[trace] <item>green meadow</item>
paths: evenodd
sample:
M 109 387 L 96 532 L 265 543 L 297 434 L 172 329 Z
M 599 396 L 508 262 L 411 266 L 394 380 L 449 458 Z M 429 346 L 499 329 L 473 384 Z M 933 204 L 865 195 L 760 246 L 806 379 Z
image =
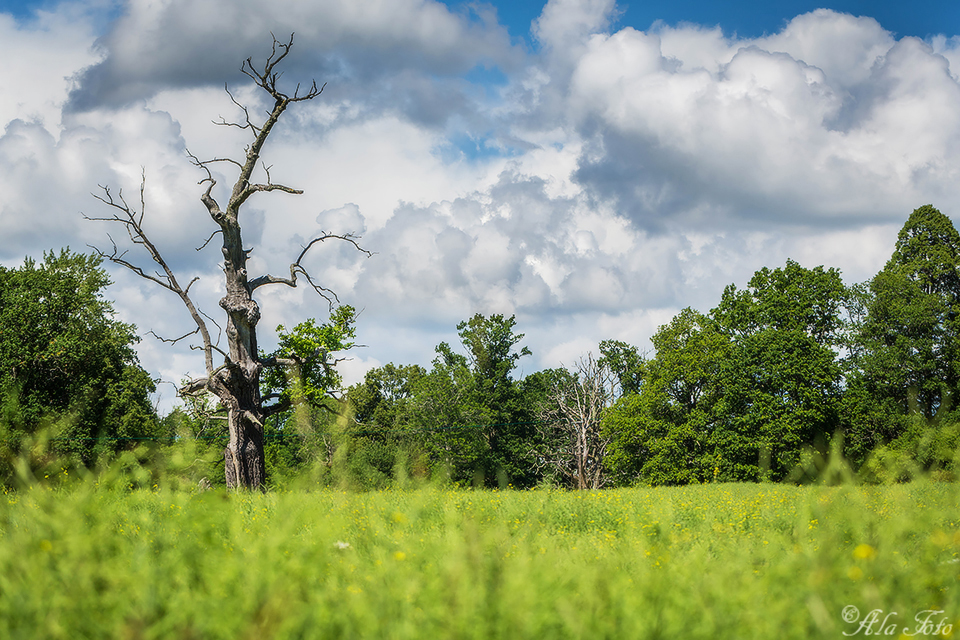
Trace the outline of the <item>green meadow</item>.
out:
M 32 488 L 0 495 L 0 637 L 7 639 L 146 638 L 512 638 L 835 638 L 874 635 L 949 637 L 960 622 L 960 490 L 956 484 L 922 481 L 882 487 L 727 484 L 586 492 L 417 489 L 362 493 L 325 490 L 258 494 L 217 492 L 119 491 L 82 484 L 71 489 Z

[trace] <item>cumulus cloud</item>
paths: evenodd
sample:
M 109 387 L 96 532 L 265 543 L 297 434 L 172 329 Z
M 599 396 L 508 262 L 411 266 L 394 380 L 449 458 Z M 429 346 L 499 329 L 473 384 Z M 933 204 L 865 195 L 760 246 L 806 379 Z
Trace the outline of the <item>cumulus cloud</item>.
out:
M 515 65 L 517 58 L 506 31 L 483 13 L 471 18 L 451 13 L 445 5 L 434 0 L 402 0 L 357 2 L 353 0 L 323 0 L 312 2 L 282 0 L 266 3 L 256 0 L 167 0 L 162 2 L 128 0 L 123 14 L 97 43 L 105 59 L 85 70 L 72 97 L 72 108 L 124 104 L 172 87 L 188 87 L 242 80 L 238 63 L 252 55 L 257 58 L 268 56 L 270 32 L 285 42 L 289 34 L 296 32 L 297 52 L 287 64 L 288 74 L 309 75 L 343 84 L 353 81 L 373 84 L 410 68 L 429 75 L 452 75 L 464 73 L 479 64 Z
M 551 50 L 551 54 L 565 57 L 577 54 L 582 48 L 585 40 L 594 34 L 605 30 L 610 24 L 616 13 L 616 5 L 614 0 L 552 0 L 545 5 L 540 16 L 534 22 L 532 28 L 533 34 L 540 43 Z
M 40 12 L 31 20 L 19 23 L 11 15 L 0 13 L 0 54 L 7 63 L 0 68 L 0 126 L 14 119 L 20 119 L 52 126 L 59 122 L 62 105 L 73 85 L 70 79 L 79 69 L 97 62 L 99 57 L 90 47 L 95 35 L 95 16 L 81 5 L 64 3 L 57 12 Z
M 594 152 L 583 157 L 578 177 L 584 187 L 613 200 L 640 225 L 656 229 L 679 218 L 702 219 L 705 208 L 717 225 L 794 224 L 856 225 L 887 220 L 932 197 L 947 206 L 958 204 L 948 185 L 956 177 L 960 90 L 945 57 L 914 37 L 896 41 L 873 20 L 820 10 L 793 19 L 780 34 L 757 40 L 726 41 L 719 31 L 688 26 L 645 33 L 626 28 L 615 33 L 592 35 L 571 79 L 569 101 L 571 118 Z

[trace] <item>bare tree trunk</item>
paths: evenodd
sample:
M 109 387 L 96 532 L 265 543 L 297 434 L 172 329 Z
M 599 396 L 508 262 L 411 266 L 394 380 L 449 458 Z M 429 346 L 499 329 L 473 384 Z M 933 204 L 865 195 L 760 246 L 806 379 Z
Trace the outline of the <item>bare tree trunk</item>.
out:
M 258 356 L 256 330 L 260 317 L 260 308 L 252 296 L 252 290 L 247 282 L 246 255 L 242 248 L 241 230 L 235 214 L 228 213 L 219 220 L 222 232 L 226 294 L 219 303 L 227 315 L 226 334 L 229 349 L 228 375 L 216 382 L 213 389 L 227 409 L 229 434 L 229 442 L 224 452 L 226 481 L 228 487 L 260 488 L 266 480 L 263 441 L 263 413 L 260 389 L 260 373 L 262 368 Z

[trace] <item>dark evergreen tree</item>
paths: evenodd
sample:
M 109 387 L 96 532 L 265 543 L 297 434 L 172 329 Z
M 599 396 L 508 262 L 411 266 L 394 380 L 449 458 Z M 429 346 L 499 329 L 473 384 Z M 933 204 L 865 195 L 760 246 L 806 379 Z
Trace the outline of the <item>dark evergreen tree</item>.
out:
M 930 442 L 945 442 L 941 428 L 951 431 L 960 377 L 960 270 L 960 237 L 951 220 L 929 204 L 914 210 L 900 231 L 891 257 L 883 269 L 866 286 L 859 289 L 858 308 L 850 342 L 850 372 L 844 400 L 845 436 L 845 453 L 857 466 L 869 462 L 872 453 L 888 461 L 892 459 L 888 447 L 915 457 L 915 462 L 925 469 L 942 466 L 944 455 L 932 456 Z

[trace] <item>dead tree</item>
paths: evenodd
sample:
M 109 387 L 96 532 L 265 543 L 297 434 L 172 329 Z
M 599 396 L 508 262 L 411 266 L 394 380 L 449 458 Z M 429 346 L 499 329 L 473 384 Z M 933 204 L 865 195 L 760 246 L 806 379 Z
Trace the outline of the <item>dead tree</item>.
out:
M 616 377 L 606 364 L 598 361 L 590 353 L 576 364 L 575 370 L 557 378 L 550 390 L 548 398 L 540 409 L 542 446 L 534 454 L 538 467 L 556 472 L 576 489 L 597 489 L 602 487 L 605 480 L 603 462 L 606 453 L 607 441 L 601 434 L 601 420 L 604 412 L 616 399 L 619 393 Z
M 112 216 L 88 219 L 114 222 L 124 226 L 133 244 L 143 248 L 160 270 L 145 270 L 127 259 L 114 242 L 112 252 L 108 253 L 96 249 L 101 256 L 127 268 L 177 295 L 189 312 L 197 328 L 184 336 L 163 341 L 174 343 L 198 334 L 202 344 L 194 347 L 204 352 L 206 375 L 184 385 L 178 392 L 183 396 L 212 393 L 227 412 L 229 442 L 224 452 L 226 483 L 229 488 L 262 488 L 265 480 L 263 425 L 268 416 L 290 408 L 283 402 L 265 406 L 260 388 L 260 377 L 264 367 L 295 367 L 303 364 L 293 360 L 259 357 L 256 330 L 261 314 L 253 295 L 260 287 L 276 284 L 296 287 L 299 275 L 332 305 L 337 295 L 314 281 L 301 262 L 315 245 L 329 239 L 338 239 L 349 242 L 366 255 L 372 255 L 357 244 L 355 236 L 322 233 L 308 242 L 290 266 L 288 278 L 266 274 L 250 278 L 247 269 L 247 260 L 253 249 L 244 249 L 241 233 L 240 210 L 250 197 L 261 192 L 281 191 L 290 194 L 302 194 L 301 190 L 272 182 L 269 169 L 259 158 L 265 142 L 282 115 L 291 104 L 311 100 L 319 95 L 325 86 L 317 87 L 315 81 L 303 92 L 299 83 L 291 95 L 280 90 L 276 68 L 291 51 L 293 34 L 286 44 L 273 38 L 272 51 L 260 69 L 249 57 L 241 66 L 241 71 L 272 98 L 273 105 L 264 122 L 257 124 L 246 107 L 238 102 L 227 87 L 227 94 L 244 115 L 243 122 L 233 122 L 222 119 L 214 124 L 236 127 L 248 131 L 252 137 L 242 161 L 227 157 L 202 160 L 188 153 L 189 158 L 206 176 L 198 183 L 207 187 L 199 198 L 217 227 L 204 246 L 217 235 L 221 235 L 225 294 L 219 303 L 226 315 L 225 334 L 228 347 L 225 351 L 211 339 L 206 320 L 219 324 L 195 305 L 190 296 L 190 288 L 198 278 L 183 286 L 144 229 L 144 184 L 141 180 L 139 210 L 127 203 L 120 191 L 115 198 L 110 189 L 102 186 L 97 198 L 114 210 Z M 209 168 L 214 162 L 235 165 L 238 175 L 224 209 L 211 195 L 216 182 Z M 254 176 L 260 164 L 265 182 L 256 182 Z M 223 363 L 215 366 L 215 353 L 223 358 Z

